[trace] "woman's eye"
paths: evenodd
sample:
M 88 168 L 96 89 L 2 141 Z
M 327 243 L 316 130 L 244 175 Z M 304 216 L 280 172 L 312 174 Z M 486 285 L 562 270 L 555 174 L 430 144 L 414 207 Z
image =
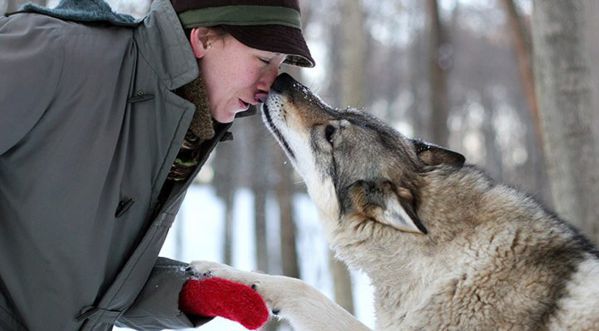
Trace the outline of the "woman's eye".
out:
M 265 64 L 270 64 L 270 59 L 263 58 L 259 58 L 259 60 Z
M 333 144 L 333 140 L 336 129 L 333 125 L 327 125 L 325 128 L 324 135 L 325 133 L 325 139 L 331 144 Z

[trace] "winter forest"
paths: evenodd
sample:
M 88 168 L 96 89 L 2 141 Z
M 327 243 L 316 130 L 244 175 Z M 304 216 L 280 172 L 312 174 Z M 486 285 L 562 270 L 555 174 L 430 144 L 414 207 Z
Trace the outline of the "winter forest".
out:
M 599 115 L 599 45 L 595 34 L 599 29 L 599 1 L 591 0 L 302 0 L 303 29 L 317 66 L 311 69 L 283 68 L 318 94 L 325 102 L 338 108 L 353 107 L 370 112 L 390 123 L 405 135 L 448 147 L 465 155 L 468 163 L 479 165 L 492 177 L 526 192 L 575 226 L 595 243 L 599 244 Z M 373 326 L 372 298 L 367 279 L 358 272 L 351 272 L 330 253 L 320 230 L 316 211 L 308 198 L 303 184 L 257 115 L 236 120 L 233 130 L 234 141 L 220 144 L 188 194 L 163 250 L 163 255 L 182 260 L 214 260 L 245 269 L 302 278 L 335 300 L 369 326 Z M 149 8 L 151 0 L 110 0 L 113 9 L 141 18 Z M 224 321 L 214 321 L 200 330 L 244 330 L 241 326 Z M 26 1 L 0 0 L 0 13 L 12 11 Z M 287 326 L 273 320 L 264 330 L 290 330 Z M 59 1 L 32 1 L 51 7 Z

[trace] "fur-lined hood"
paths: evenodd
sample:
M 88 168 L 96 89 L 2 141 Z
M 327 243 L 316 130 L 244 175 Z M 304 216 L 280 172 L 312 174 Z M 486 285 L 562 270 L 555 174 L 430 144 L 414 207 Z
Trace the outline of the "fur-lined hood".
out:
M 31 3 L 24 4 L 18 12 L 32 12 L 39 13 L 65 20 L 81 22 L 106 22 L 120 26 L 136 26 L 141 22 L 128 15 L 113 12 L 110 6 L 102 0 L 62 0 L 56 7 L 52 8 L 45 7 Z

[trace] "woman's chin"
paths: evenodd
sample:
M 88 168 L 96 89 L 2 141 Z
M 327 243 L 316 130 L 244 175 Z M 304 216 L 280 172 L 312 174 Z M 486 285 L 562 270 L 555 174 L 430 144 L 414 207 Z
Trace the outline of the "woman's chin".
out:
M 220 123 L 228 123 L 232 122 L 235 118 L 236 113 L 243 111 L 244 110 L 232 110 L 234 111 L 220 112 L 216 114 L 213 114 L 213 119 Z

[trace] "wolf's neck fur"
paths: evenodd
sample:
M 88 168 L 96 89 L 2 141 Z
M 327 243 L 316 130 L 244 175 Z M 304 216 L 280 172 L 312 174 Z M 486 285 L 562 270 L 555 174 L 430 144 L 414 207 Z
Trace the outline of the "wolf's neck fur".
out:
M 460 285 L 484 274 L 492 275 L 487 284 L 493 285 L 495 272 L 502 273 L 494 263 L 504 260 L 503 278 L 508 279 L 518 276 L 518 267 L 510 256 L 517 255 L 519 259 L 528 255 L 543 255 L 545 249 L 554 249 L 555 245 L 568 245 L 569 237 L 545 231 L 548 226 L 555 226 L 558 222 L 550 216 L 533 200 L 507 187 L 495 184 L 481 172 L 469 170 L 449 171 L 443 168 L 422 175 L 423 185 L 420 189 L 420 203 L 417 213 L 429 231 L 427 235 L 400 232 L 386 225 L 352 216 L 340 221 L 331 235 L 331 242 L 339 257 L 352 267 L 366 272 L 375 287 L 376 306 L 399 307 L 396 311 L 390 312 L 384 309 L 377 309 L 377 329 L 385 329 L 385 325 L 405 320 L 408 327 L 415 315 L 423 314 L 436 304 L 443 305 L 458 305 L 451 294 L 446 294 Z M 569 266 L 562 276 L 549 273 L 539 273 L 538 277 L 546 277 L 552 282 L 559 281 L 559 277 L 567 277 L 575 268 L 577 256 L 565 256 L 560 250 L 557 257 Z M 558 294 L 543 292 L 546 285 L 538 285 L 543 295 L 553 296 Z M 537 322 L 544 318 L 542 312 L 538 312 Z M 497 306 L 508 303 L 495 302 Z
M 485 191 L 493 185 L 484 175 L 477 173 L 448 173 L 442 170 L 424 174 L 422 178 L 423 187 L 420 188 L 420 201 L 417 213 L 430 233 L 426 235 L 400 232 L 392 227 L 352 215 L 340 221 L 328 221 L 337 224 L 330 235 L 332 244 L 339 256 L 351 266 L 366 271 L 376 284 L 386 284 L 396 286 L 395 281 L 414 278 L 421 279 L 420 264 L 430 272 L 435 267 L 428 265 L 429 256 L 443 254 L 442 248 L 454 239 L 471 233 L 476 224 L 482 222 L 477 212 Z M 381 268 L 394 270 L 392 280 L 378 279 Z M 364 249 L 363 244 L 380 253 L 372 254 Z M 460 191 L 459 187 L 469 187 L 468 191 Z M 498 202 L 496 208 L 502 208 Z

